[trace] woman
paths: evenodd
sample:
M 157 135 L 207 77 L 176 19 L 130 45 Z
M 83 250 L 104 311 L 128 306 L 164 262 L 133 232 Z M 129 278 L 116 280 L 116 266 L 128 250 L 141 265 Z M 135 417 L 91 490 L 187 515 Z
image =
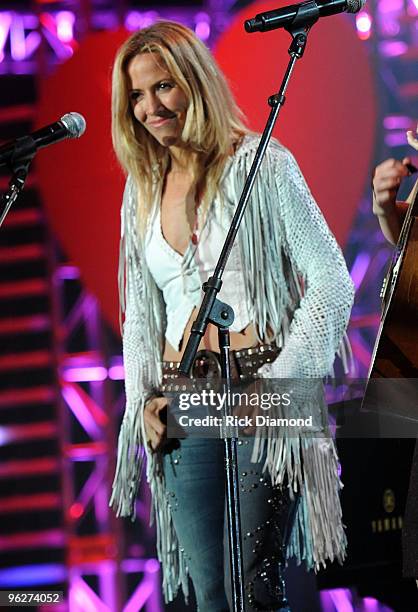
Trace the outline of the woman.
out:
M 117 53 L 113 76 L 113 136 L 115 151 L 128 176 L 122 207 L 122 233 L 119 278 L 122 310 L 125 314 L 123 337 L 127 405 L 119 439 L 118 460 L 111 502 L 120 515 L 132 515 L 142 463 L 141 444 L 146 448 L 147 476 L 152 490 L 157 527 L 157 550 L 163 566 L 163 586 L 166 600 L 172 600 L 180 585 L 187 596 L 187 574 L 191 575 L 199 609 L 206 611 L 229 610 L 228 552 L 224 546 L 224 471 L 221 441 L 186 438 L 177 449 L 164 453 L 166 429 L 160 416 L 168 401 L 160 392 L 175 373 L 201 297 L 200 286 L 213 269 L 259 139 L 248 131 L 221 72 L 205 46 L 187 28 L 172 22 L 160 22 L 134 34 Z M 354 290 L 341 253 L 309 191 L 292 155 L 275 141 L 268 149 L 225 274 L 220 298 L 234 307 L 236 318 L 230 334 L 237 375 L 289 378 L 324 377 L 330 370 L 347 324 Z M 302 493 L 287 552 L 317 568 L 328 559 L 344 559 L 345 541 L 338 495 L 337 457 L 327 433 L 325 406 L 315 406 L 321 426 L 314 440 L 307 434 L 287 439 L 242 440 L 238 447 L 246 610 L 287 609 L 279 568 L 291 529 L 295 491 Z M 209 350 L 216 361 L 217 330 L 210 326 L 199 348 Z
M 404 178 L 410 175 L 413 170 L 410 157 L 406 157 L 402 161 L 391 159 L 386 160 L 376 167 L 373 178 L 373 211 L 378 218 L 381 229 L 385 237 L 391 244 L 396 245 L 398 241 L 402 225 L 408 205 L 418 197 L 418 182 L 417 180 L 407 202 L 396 201 L 397 194 L 401 183 Z M 418 444 L 416 444 L 411 472 L 409 489 L 402 533 L 403 551 L 403 576 L 415 578 L 418 586 Z M 418 150 L 418 137 L 411 131 L 407 131 L 407 142 L 416 150 Z

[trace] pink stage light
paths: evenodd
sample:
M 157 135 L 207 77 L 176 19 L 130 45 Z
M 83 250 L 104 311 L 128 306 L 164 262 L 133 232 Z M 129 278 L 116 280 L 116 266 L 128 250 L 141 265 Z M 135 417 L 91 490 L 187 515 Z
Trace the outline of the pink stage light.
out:
M 7 12 L 1 12 L 0 15 L 0 63 L 4 60 L 5 55 L 4 54 L 4 49 L 7 38 L 10 30 L 12 19 L 11 13 Z
M 145 567 L 145 571 L 148 573 L 156 573 L 160 570 L 160 566 L 159 562 L 155 559 L 150 558 L 146 562 Z
M 63 371 L 62 376 L 65 381 L 72 382 L 84 382 L 103 381 L 107 379 L 108 373 L 105 367 L 96 366 L 94 367 L 75 367 L 65 368 Z
M 75 577 L 70 580 L 69 605 L 71 612 L 110 612 L 109 607 L 103 603 L 97 595 L 81 577 Z
M 207 40 L 210 36 L 210 32 L 211 32 L 209 23 L 205 21 L 200 21 L 196 24 L 195 28 L 195 32 L 198 37 L 203 41 Z
M 75 16 L 73 12 L 67 11 L 61 11 L 56 14 L 56 21 L 57 35 L 60 40 L 64 43 L 71 43 L 74 38 L 74 30 Z
M 407 130 L 411 128 L 411 121 L 410 117 L 397 115 L 392 116 L 387 116 L 384 120 L 384 128 L 390 130 L 394 129 L 398 129 Z
M 128 559 L 123 559 L 121 562 L 121 567 L 124 573 L 140 573 L 147 572 L 146 565 L 149 560 L 145 560 L 140 558 L 130 558 Z M 141 547 L 134 547 L 140 549 L 138 554 L 142 555 L 143 551 Z M 154 571 L 158 571 L 159 567 L 159 563 L 154 559 L 153 561 L 157 564 L 157 569 Z M 132 545 L 130 549 L 132 552 Z
M 70 608 L 75 612 L 80 612 L 83 610 L 86 612 L 94 612 L 94 605 L 82 587 L 78 585 L 74 584 L 70 589 Z
M 368 612 L 378 612 L 379 610 L 379 603 L 376 599 L 369 597 L 363 599 L 363 602 L 364 610 Z
M 363 252 L 358 255 L 355 260 L 350 273 L 356 289 L 359 288 L 367 272 L 370 262 L 370 255 Z
M 141 28 L 147 27 L 151 25 L 157 20 L 159 16 L 158 12 L 154 11 L 147 11 L 142 13 L 138 11 L 131 11 L 127 13 L 125 20 L 125 27 L 130 31 L 134 31 Z
M 45 12 L 40 15 L 40 21 L 42 28 L 42 32 L 44 37 L 56 55 L 58 59 L 62 61 L 67 59 L 73 55 L 73 50 L 70 44 L 67 43 L 60 39 L 58 35 L 58 21 L 52 14 Z M 66 24 L 63 29 L 68 29 Z M 65 18 L 63 23 L 65 24 Z
M 84 513 L 85 509 L 83 505 L 77 502 L 72 504 L 69 510 L 69 515 L 71 519 L 76 520 L 80 518 Z
M 403 0 L 380 0 L 379 5 L 379 9 L 378 9 L 380 13 L 394 13 L 403 11 Z
M 124 368 L 122 364 L 118 364 L 120 365 L 115 365 L 110 367 L 108 371 L 108 375 L 111 380 L 124 380 L 125 375 L 124 370 Z
M 28 13 L 22 15 L 23 23 L 25 29 L 28 30 L 35 30 L 37 29 L 39 24 L 39 20 L 37 16 L 33 14 L 28 14 Z
M 389 147 L 405 146 L 407 144 L 405 132 L 403 130 L 401 131 L 393 132 L 386 135 L 384 141 L 385 139 L 385 144 Z
M 75 266 L 71 265 L 64 265 L 59 268 L 57 275 L 60 280 L 70 280 L 79 279 L 80 275 L 80 271 L 78 270 L 80 269 Z
M 195 20 L 196 20 L 195 31 L 196 35 L 202 40 L 205 41 L 209 39 L 211 31 L 210 23 L 210 19 L 209 15 L 205 12 L 201 12 L 196 15 Z
M 25 36 L 23 20 L 21 16 L 16 13 L 13 17 L 12 27 L 10 29 L 10 50 L 12 59 L 16 61 L 23 60 L 26 58 L 26 51 Z
M 154 579 L 150 575 L 146 575 L 131 596 L 129 600 L 123 608 L 123 612 L 136 612 L 139 610 L 143 610 L 147 601 L 151 596 L 156 586 Z M 157 608 L 154 612 L 159 612 Z
M 141 14 L 137 11 L 130 11 L 126 16 L 125 21 L 125 25 L 126 29 L 130 31 L 134 31 L 141 28 L 142 26 L 142 18 Z
M 356 26 L 358 33 L 359 38 L 362 40 L 367 40 L 370 36 L 371 32 L 372 20 L 370 15 L 365 11 L 361 11 L 356 18 Z
M 351 595 L 349 589 L 341 589 L 334 589 L 326 591 L 322 591 L 320 596 L 321 598 L 321 605 L 324 612 L 353 612 L 353 608 Z
M 407 52 L 408 48 L 407 42 L 399 41 L 383 41 L 380 46 L 380 50 L 383 55 L 387 57 L 396 57 L 402 55 Z
M 30 58 L 41 43 L 42 38 L 41 37 L 41 36 L 38 32 L 34 31 L 28 34 L 26 38 L 25 44 L 26 50 L 26 59 Z

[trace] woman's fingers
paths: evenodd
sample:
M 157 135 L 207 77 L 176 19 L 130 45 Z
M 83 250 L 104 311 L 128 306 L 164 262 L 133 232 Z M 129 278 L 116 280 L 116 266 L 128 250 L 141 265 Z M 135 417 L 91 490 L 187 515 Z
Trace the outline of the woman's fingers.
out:
M 166 431 L 164 428 L 163 434 L 155 430 L 150 426 L 147 430 L 148 444 L 153 451 L 159 450 L 166 442 Z
M 159 414 L 150 414 L 146 420 L 146 424 L 150 427 L 159 435 L 163 435 L 165 430 L 165 426 L 161 421 L 158 415 Z
M 399 187 L 400 183 L 402 179 L 399 175 L 394 175 L 392 176 L 385 177 L 376 182 L 375 189 L 375 193 L 380 193 L 380 192 Z
M 409 172 L 405 164 L 399 161 L 391 159 L 392 160 L 387 160 L 375 168 L 373 183 L 378 186 L 382 182 L 392 179 L 401 179 L 404 177 L 408 176 Z
M 160 413 L 167 406 L 168 402 L 167 398 L 163 397 L 151 399 L 146 405 L 144 409 L 144 421 L 147 437 L 153 451 L 155 451 L 165 442 L 166 436 L 166 426 L 162 421 L 160 417 Z
M 386 211 L 391 208 L 395 207 L 397 191 L 403 178 L 409 175 L 409 170 L 405 164 L 405 160 L 401 161 L 393 159 L 387 159 L 376 167 L 373 175 L 374 207 L 375 213 L 379 214 L 379 212 Z
M 411 146 L 416 150 L 418 150 L 418 134 L 410 130 L 406 133 L 408 144 Z M 417 127 L 417 131 L 418 131 L 418 125 Z

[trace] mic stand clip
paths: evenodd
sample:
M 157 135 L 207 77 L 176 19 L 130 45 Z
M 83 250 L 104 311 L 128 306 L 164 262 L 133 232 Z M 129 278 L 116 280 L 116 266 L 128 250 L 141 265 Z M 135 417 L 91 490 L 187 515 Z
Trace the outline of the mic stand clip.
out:
M 12 172 L 12 176 L 9 182 L 9 187 L 6 193 L 2 195 L 0 202 L 0 227 L 1 227 L 11 207 L 23 190 L 29 171 L 30 165 L 37 151 L 35 142 L 31 136 L 25 136 L 15 141 L 15 148 L 8 164 Z

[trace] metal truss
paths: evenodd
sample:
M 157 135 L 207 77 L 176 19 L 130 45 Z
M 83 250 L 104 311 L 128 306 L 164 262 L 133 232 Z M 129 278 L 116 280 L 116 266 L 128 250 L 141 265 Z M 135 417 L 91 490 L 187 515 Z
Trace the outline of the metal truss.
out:
M 78 271 L 73 265 L 57 265 L 53 275 L 55 291 L 53 314 L 61 401 L 60 420 L 62 463 L 62 491 L 66 540 L 66 556 L 68 575 L 68 599 L 70 612 L 131 612 L 142 610 L 157 612 L 161 611 L 159 564 L 149 553 L 146 544 L 152 537 L 146 524 L 150 507 L 139 502 L 139 522 L 135 528 L 137 533 L 130 537 L 122 521 L 116 518 L 108 503 L 114 466 L 116 432 L 121 411 L 124 404 L 123 369 L 120 356 L 113 357 L 112 345 L 117 348 L 118 344 L 102 322 L 97 301 L 83 289 L 78 281 Z
M 147 8 L 133 1 L 108 2 L 89 0 L 63 0 L 59 2 L 43 0 L 33 2 L 21 3 L 18 11 L 14 9 L 13 4 L 0 8 L 0 74 L 34 74 L 38 72 L 41 58 L 43 72 L 48 73 L 57 65 L 71 57 L 84 37 L 88 32 L 124 27 L 130 31 L 149 25 L 159 18 L 173 19 L 184 23 L 194 30 L 201 39 L 210 42 L 214 34 L 225 26 L 226 7 L 217 9 L 215 22 L 219 23 L 214 30 L 211 14 L 203 8 L 203 4 L 175 7 L 160 2 L 157 7 L 150 2 Z

